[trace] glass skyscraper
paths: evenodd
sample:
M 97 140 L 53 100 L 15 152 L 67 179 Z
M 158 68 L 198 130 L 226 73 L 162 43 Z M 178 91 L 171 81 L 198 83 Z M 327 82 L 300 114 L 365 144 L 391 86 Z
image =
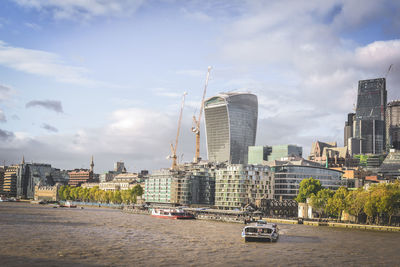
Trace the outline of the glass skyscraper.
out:
M 379 79 L 363 80 L 359 81 L 358 94 L 354 130 L 354 137 L 359 144 L 359 151 L 355 151 L 355 154 L 379 154 L 385 151 L 385 115 L 387 99 L 386 83 L 385 78 L 377 78 Z
M 247 164 L 248 146 L 254 146 L 256 137 L 258 110 L 258 104 L 257 97 L 253 94 L 236 92 L 234 93 L 222 93 L 216 96 L 206 99 L 204 107 L 207 145 L 208 160 L 215 162 L 227 162 L 233 164 Z

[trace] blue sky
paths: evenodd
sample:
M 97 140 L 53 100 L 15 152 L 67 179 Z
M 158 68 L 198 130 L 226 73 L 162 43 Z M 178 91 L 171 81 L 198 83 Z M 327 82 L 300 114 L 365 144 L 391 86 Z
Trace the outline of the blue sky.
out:
M 23 154 L 28 161 L 51 163 L 54 167 L 69 169 L 89 166 L 90 156 L 94 155 L 96 172 L 102 172 L 111 169 L 115 161 L 124 160 L 129 171 L 150 170 L 168 166 L 169 143 L 175 139 L 177 121 L 182 93 L 187 90 L 187 94 L 178 153 L 183 161 L 193 160 L 195 137 L 190 131 L 191 118 L 199 109 L 207 68 L 213 65 L 207 96 L 211 96 L 224 91 L 249 91 L 258 95 L 259 111 L 257 145 L 269 145 L 289 143 L 303 146 L 306 157 L 313 141 L 336 141 L 343 145 L 343 128 L 347 113 L 352 111 L 356 98 L 358 80 L 382 77 L 391 63 L 393 67 L 387 78 L 388 100 L 400 99 L 400 2 L 394 1 L 197 1 L 67 0 L 7 0 L 0 3 L 0 160 L 9 164 L 19 162 Z M 206 158 L 205 136 L 203 132 L 201 155 Z

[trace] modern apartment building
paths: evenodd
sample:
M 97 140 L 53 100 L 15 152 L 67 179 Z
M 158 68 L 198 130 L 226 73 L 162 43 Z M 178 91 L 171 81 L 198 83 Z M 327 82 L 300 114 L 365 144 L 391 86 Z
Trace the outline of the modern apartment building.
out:
M 258 105 L 257 98 L 254 94 L 248 93 L 223 93 L 205 100 L 204 108 L 207 144 L 208 160 L 212 162 L 227 162 L 231 164 L 247 164 L 248 146 L 254 146 L 256 137 L 258 110 Z
M 214 205 L 215 187 L 215 170 L 218 165 L 206 163 L 205 164 L 199 163 L 197 164 L 190 164 L 180 165 L 178 170 L 173 171 L 169 169 L 163 169 L 155 171 L 145 181 L 145 191 L 144 195 L 146 202 L 158 203 L 162 204 L 185 205 L 195 204 L 200 205 Z
M 262 199 L 272 199 L 274 194 L 273 178 L 269 166 L 255 165 L 232 164 L 220 169 L 216 171 L 215 205 L 220 209 L 240 209 L 250 203 L 255 203 Z

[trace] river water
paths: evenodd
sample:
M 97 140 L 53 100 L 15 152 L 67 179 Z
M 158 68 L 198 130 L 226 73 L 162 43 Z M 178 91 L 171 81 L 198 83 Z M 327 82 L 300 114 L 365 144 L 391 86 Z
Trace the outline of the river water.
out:
M 379 232 L 298 225 L 289 225 L 279 224 L 280 238 L 277 243 L 245 243 L 240 236 L 243 225 L 239 224 L 196 220 L 185 221 L 154 218 L 150 216 L 124 213 L 119 210 L 94 208 L 76 209 L 62 209 L 23 203 L 0 203 L 0 266 L 169 266 L 173 265 L 190 266 L 283 266 L 291 265 L 304 266 L 325 266 L 329 265 L 344 266 L 400 266 L 399 246 L 400 242 L 400 233 Z

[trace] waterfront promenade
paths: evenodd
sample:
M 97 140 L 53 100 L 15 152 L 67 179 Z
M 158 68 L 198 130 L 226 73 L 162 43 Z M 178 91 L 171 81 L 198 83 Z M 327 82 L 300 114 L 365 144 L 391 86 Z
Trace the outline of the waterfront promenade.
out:
M 281 236 L 277 243 L 244 243 L 240 235 L 243 225 L 239 224 L 199 220 L 186 221 L 159 219 L 146 215 L 124 213 L 119 210 L 98 208 L 72 209 L 55 209 L 50 206 L 43 206 L 24 203 L 0 203 L 0 261 L 2 266 L 170 266 L 174 265 L 191 266 L 264 266 L 268 265 L 281 266 L 293 265 L 310 266 L 325 266 L 329 265 L 346 266 L 367 266 L 396 266 L 400 261 L 398 246 L 400 239 L 400 232 L 383 232 L 300 225 L 279 224 Z

